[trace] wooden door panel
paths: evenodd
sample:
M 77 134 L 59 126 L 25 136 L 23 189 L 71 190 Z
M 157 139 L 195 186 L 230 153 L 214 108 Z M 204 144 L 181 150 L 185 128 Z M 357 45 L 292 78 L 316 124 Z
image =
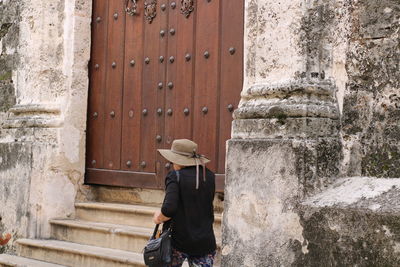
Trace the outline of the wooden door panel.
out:
M 174 139 L 181 139 L 183 138 L 192 139 L 193 104 L 194 76 L 193 76 L 195 57 L 194 52 L 194 43 L 195 33 L 194 22 L 196 13 L 195 12 L 186 17 L 179 12 L 175 12 L 174 23 L 177 32 L 174 43 L 169 42 L 169 44 L 175 46 L 176 54 L 176 65 L 174 65 L 174 80 L 176 85 L 167 99 L 174 107 L 175 112 L 172 118 L 165 126 L 170 128 L 166 133 L 168 137 L 168 145 L 170 145 Z
M 237 108 L 240 98 L 240 94 L 243 84 L 243 39 L 244 29 L 243 25 L 244 15 L 244 0 L 222 0 L 221 27 L 221 63 L 220 90 L 219 94 L 220 98 L 219 109 L 219 139 L 218 143 L 219 147 L 218 152 L 218 173 L 225 173 L 225 163 L 226 141 L 231 137 L 232 111 Z
M 177 114 L 175 106 L 174 96 L 178 87 L 176 80 L 176 68 L 177 60 L 176 39 L 179 32 L 176 25 L 177 13 L 177 9 L 175 1 L 168 0 L 166 2 L 168 17 L 167 23 L 163 29 L 165 32 L 167 43 L 165 54 L 165 74 L 164 78 L 165 84 L 164 98 L 165 100 L 163 109 L 164 129 L 162 134 L 163 138 L 163 144 L 164 148 L 170 147 L 174 133 L 174 119 Z M 159 154 L 157 159 L 160 165 L 160 181 L 163 186 L 163 179 L 168 171 L 172 170 L 170 164 L 161 156 Z
M 108 45 L 106 67 L 105 105 L 104 112 L 104 123 L 105 127 L 104 138 L 104 159 L 103 166 L 109 169 L 119 170 L 121 166 L 120 162 L 121 150 L 122 104 L 123 73 L 124 69 L 124 49 L 125 11 L 119 1 L 109 1 L 108 20 Z
M 165 120 L 165 95 L 169 89 L 166 84 L 166 67 L 169 63 L 168 58 L 167 44 L 169 40 L 168 35 L 168 18 L 169 14 L 168 9 L 168 1 L 165 0 L 160 3 L 160 8 L 164 3 L 166 8 L 162 11 L 161 7 L 157 15 L 159 21 L 158 32 L 154 35 L 155 40 L 154 41 L 159 43 L 159 49 L 155 57 L 156 62 L 158 70 L 157 81 L 154 86 L 154 90 L 156 91 L 156 106 L 154 111 L 156 114 L 156 134 L 154 138 L 156 142 L 156 148 L 153 152 L 153 157 L 156 164 L 155 169 L 157 176 L 157 181 L 160 188 L 164 188 L 164 179 L 166 172 L 165 165 L 166 163 L 164 158 L 155 150 L 165 148 L 165 136 L 164 132 L 165 130 L 164 126 Z M 158 87 L 159 82 L 163 85 L 162 88 Z M 162 37 L 161 31 L 165 31 Z M 159 113 L 159 108 L 162 111 Z
M 218 124 L 218 89 L 219 67 L 219 13 L 220 1 L 197 1 L 196 32 L 196 50 L 195 77 L 193 131 L 193 139 L 199 146 L 200 150 L 199 152 L 213 159 L 208 165 L 211 170 L 216 171 L 218 164 L 216 161 L 217 155 L 217 150 L 216 150 L 218 138 L 217 134 Z
M 142 112 L 140 103 L 142 98 L 142 70 L 144 62 L 143 61 L 143 33 L 144 21 L 143 16 L 138 15 L 136 16 L 126 16 L 125 53 L 124 75 L 123 104 L 122 144 L 122 153 L 121 151 L 122 167 L 123 170 L 140 171 L 140 155 L 141 133 L 140 129 L 142 116 Z M 143 6 L 138 6 L 137 10 L 138 14 L 143 14 Z
M 103 152 L 104 130 L 104 112 L 103 114 L 104 98 L 105 72 L 107 44 L 107 25 L 108 9 L 107 0 L 94 1 L 93 7 L 92 26 L 92 42 L 91 49 L 90 72 L 90 82 L 88 112 L 87 120 L 88 124 L 87 135 L 88 133 L 87 144 L 88 149 L 86 159 L 86 166 L 90 167 L 103 168 Z
M 166 56 L 167 60 L 166 67 L 166 84 L 167 82 L 165 98 L 166 96 L 165 109 L 166 113 L 165 120 L 165 131 L 166 147 L 170 146 L 175 137 L 175 119 L 179 112 L 176 105 L 180 97 L 178 92 L 181 90 L 181 85 L 177 81 L 177 76 L 176 74 L 178 61 L 177 48 L 177 39 L 180 34 L 180 30 L 177 24 L 177 21 L 179 13 L 177 10 L 179 8 L 172 8 L 171 4 L 175 2 L 174 0 L 169 0 L 169 12 L 168 25 L 166 29 L 168 36 L 168 47 Z
M 159 81 L 159 58 L 160 44 L 159 35 L 161 28 L 159 16 L 156 16 L 151 23 L 145 20 L 144 27 L 144 49 L 143 80 L 142 97 L 141 101 L 142 109 L 141 132 L 141 136 L 143 136 L 143 140 L 141 140 L 141 152 L 140 150 L 141 171 L 155 173 L 155 166 L 157 122 L 158 118 L 156 113 L 157 105 L 157 88 Z

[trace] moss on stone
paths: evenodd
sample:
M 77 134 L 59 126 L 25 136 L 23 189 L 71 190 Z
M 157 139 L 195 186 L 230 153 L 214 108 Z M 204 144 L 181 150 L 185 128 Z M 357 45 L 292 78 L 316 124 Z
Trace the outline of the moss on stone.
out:
M 400 258 L 393 245 L 400 240 L 398 240 L 400 228 L 399 219 L 397 214 L 381 214 L 368 211 L 353 209 L 341 209 L 332 207 L 330 208 L 323 208 L 305 217 L 302 217 L 302 224 L 304 227 L 304 237 L 308 243 L 307 247 L 308 253 L 304 253 L 300 255 L 293 266 L 400 266 Z
M 373 146 L 368 147 L 368 153 L 363 158 L 361 163 L 362 165 L 362 175 L 369 176 L 379 177 L 396 178 L 400 178 L 400 159 L 399 146 L 396 145 L 384 144 L 385 145 Z
M 360 153 L 356 155 L 357 159 L 350 159 L 355 162 L 360 162 L 359 174 L 367 176 L 384 177 L 400 177 L 400 159 L 399 155 L 400 147 L 400 100 L 398 92 L 400 88 L 400 70 L 399 66 L 400 58 L 399 48 L 400 41 L 396 33 L 400 28 L 398 21 L 400 16 L 398 0 L 384 0 L 380 1 L 360 1 L 354 4 L 351 15 L 355 23 L 351 25 L 351 40 L 348 47 L 346 66 L 348 78 L 346 89 L 348 93 L 344 96 L 343 105 L 342 132 L 356 142 L 350 145 L 354 147 L 360 147 Z M 347 175 L 352 175 L 351 171 Z
M 0 74 L 0 81 L 10 80 L 12 76 L 12 71 L 8 71 L 2 74 Z
M 282 113 L 280 114 L 276 114 L 275 117 L 276 118 L 278 119 L 278 123 L 283 124 L 281 125 L 285 124 L 285 120 L 287 119 L 287 115 Z
M 5 23 L 1 25 L 0 30 L 0 39 L 2 38 L 8 33 L 9 29 L 12 25 L 11 23 Z
M 19 10 L 21 3 L 18 1 L 12 1 L 2 4 L 0 0 L 0 34 L 1 46 L 0 51 L 9 51 L 6 53 L 0 53 L 0 112 L 6 112 L 9 108 L 15 104 L 16 100 L 15 91 L 15 87 L 12 80 L 12 73 L 16 68 L 19 62 L 18 49 L 19 32 L 20 10 Z

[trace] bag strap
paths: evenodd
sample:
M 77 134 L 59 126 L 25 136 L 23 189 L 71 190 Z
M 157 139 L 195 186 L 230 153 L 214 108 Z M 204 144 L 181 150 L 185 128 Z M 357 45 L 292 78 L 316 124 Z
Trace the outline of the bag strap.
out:
M 179 170 L 174 171 L 176 172 L 178 184 L 179 184 L 180 180 L 180 174 Z
M 151 237 L 151 239 L 155 239 L 159 228 L 159 224 L 156 224 L 153 234 Z

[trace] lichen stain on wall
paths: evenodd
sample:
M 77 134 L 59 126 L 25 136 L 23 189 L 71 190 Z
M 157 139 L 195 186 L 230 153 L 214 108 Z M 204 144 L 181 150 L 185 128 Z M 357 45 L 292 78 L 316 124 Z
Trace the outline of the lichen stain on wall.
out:
M 10 107 L 14 105 L 16 100 L 15 95 L 15 90 L 13 78 L 12 76 L 18 62 L 18 55 L 16 51 L 19 35 L 19 6 L 18 1 L 0 1 L 0 125 L 4 117 L 6 112 Z
M 302 77 L 322 79 L 331 79 L 335 85 L 337 90 L 336 94 L 339 110 L 343 111 L 343 99 L 348 79 L 345 66 L 347 58 L 346 53 L 348 45 L 348 39 L 350 35 L 350 17 L 351 1 L 343 0 L 337 1 L 306 1 L 305 6 L 307 10 L 301 20 L 300 24 L 300 28 L 297 33 L 300 37 L 298 42 L 301 52 L 306 58 L 306 67 L 304 73 L 298 72 L 297 77 Z
M 347 159 L 344 163 L 344 173 L 348 175 L 355 175 L 385 177 L 400 177 L 400 75 L 400 6 L 398 0 L 385 0 L 383 1 L 359 1 L 353 6 L 351 16 L 352 20 L 351 37 L 347 54 L 347 59 L 346 69 L 349 77 L 344 98 L 343 117 L 343 136 L 345 147 L 348 153 Z
M 230 141 L 229 147 L 227 176 L 231 180 L 226 183 L 225 205 L 224 216 L 224 237 L 222 252 L 227 259 L 228 266 L 261 266 L 266 263 L 270 263 L 278 258 L 281 265 L 286 265 L 294 261 L 295 253 L 278 252 L 278 250 L 296 245 L 296 249 L 302 250 L 303 239 L 299 216 L 296 209 L 296 203 L 301 194 L 303 185 L 299 181 L 295 164 L 298 155 L 290 142 L 284 144 L 274 141 L 264 141 L 256 140 L 250 141 Z M 237 251 L 237 247 L 243 247 L 239 255 L 232 255 L 230 251 Z M 287 239 L 292 241 L 287 243 Z
M 8 232 L 12 233 L 14 238 L 11 241 L 13 241 L 20 237 L 25 235 L 28 221 L 30 217 L 29 208 L 29 189 L 30 183 L 29 179 L 31 162 L 31 153 L 29 145 L 18 143 L 0 143 L 0 156 L 1 160 L 0 169 L 0 203 L 2 203 L 0 210 L 1 223 L 0 232 Z M 15 248 L 11 242 L 4 248 L 4 251 L 14 250 Z
M 0 248 L 0 253 L 4 253 L 11 250 L 15 250 L 12 241 L 16 239 L 22 233 L 26 226 L 29 215 L 27 206 L 29 182 L 25 178 L 29 172 L 30 160 L 30 149 L 18 143 L 0 143 L 0 203 L 2 203 L 0 209 L 0 234 L 8 232 L 14 236 L 6 246 Z M 19 61 L 19 56 L 17 50 L 19 39 L 20 5 L 19 1 L 10 1 L 4 0 L 0 2 L 0 140 L 2 135 L 2 130 L 1 125 L 5 119 L 7 110 L 16 103 L 15 88 L 15 70 Z
M 400 228 L 398 216 L 398 209 L 400 202 L 400 179 L 386 178 L 352 177 L 340 179 L 337 184 L 326 191 L 312 197 L 302 204 L 302 224 L 304 228 L 304 236 L 309 242 L 309 253 L 300 256 L 297 260 L 295 266 L 400 266 L 400 254 L 398 249 Z
M 11 251 L 15 249 L 12 243 L 19 237 L 40 237 L 45 238 L 49 236 L 49 219 L 55 217 L 66 217 L 73 212 L 75 197 L 85 201 L 92 191 L 87 186 L 83 186 L 84 158 L 84 146 L 88 81 L 87 68 L 90 52 L 91 1 L 20 1 L 0 0 L 0 175 L 0 201 L 7 204 L 0 208 L 3 226 L 16 235 L 6 250 Z M 34 121 L 38 118 L 44 121 L 53 120 L 61 121 L 59 129 L 50 124 L 43 123 L 40 127 L 28 125 L 23 122 L 15 128 L 1 127 L 11 121 L 15 116 L 7 111 L 16 104 L 23 108 L 39 107 L 39 109 L 21 116 Z M 54 108 L 58 110 L 55 114 L 46 110 Z

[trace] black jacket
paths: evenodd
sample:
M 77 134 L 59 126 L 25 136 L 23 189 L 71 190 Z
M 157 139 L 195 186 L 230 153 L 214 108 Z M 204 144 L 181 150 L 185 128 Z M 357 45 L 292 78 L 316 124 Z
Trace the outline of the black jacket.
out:
M 166 193 L 161 212 L 166 216 L 172 218 L 172 245 L 175 249 L 193 256 L 203 256 L 216 250 L 216 243 L 213 228 L 214 217 L 213 202 L 215 191 L 215 174 L 206 168 L 206 180 L 203 182 L 203 173 L 201 165 L 200 168 L 199 188 L 196 191 L 196 166 L 193 166 L 184 168 L 179 171 L 179 181 L 178 183 L 176 171 L 169 172 L 165 180 L 166 189 Z

